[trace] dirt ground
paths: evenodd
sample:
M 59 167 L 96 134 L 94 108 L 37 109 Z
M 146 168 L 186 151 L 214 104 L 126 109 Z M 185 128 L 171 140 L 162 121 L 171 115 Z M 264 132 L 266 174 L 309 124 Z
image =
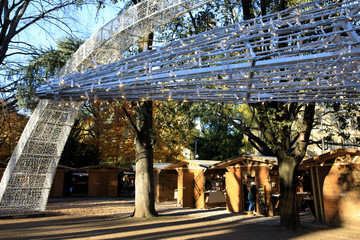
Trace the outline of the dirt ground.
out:
M 12 218 L 8 219 L 0 219 L 0 239 L 322 239 L 326 240 L 345 239 L 360 239 L 360 228 L 331 228 L 315 222 L 310 212 L 301 214 L 302 228 L 295 232 L 286 230 L 279 226 L 279 217 L 248 216 L 244 214 L 232 214 L 227 212 L 225 208 L 216 208 L 205 210 L 199 209 L 181 208 L 177 206 L 175 202 L 156 203 L 156 208 L 161 217 L 146 220 L 129 217 L 134 207 L 134 198 L 65 198 L 63 199 L 50 199 L 45 216 Z

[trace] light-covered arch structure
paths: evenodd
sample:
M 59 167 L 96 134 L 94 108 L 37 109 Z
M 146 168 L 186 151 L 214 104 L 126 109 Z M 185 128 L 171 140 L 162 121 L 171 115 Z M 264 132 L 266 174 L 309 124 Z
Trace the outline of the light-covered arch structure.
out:
M 81 103 L 59 101 L 53 99 L 49 100 L 42 100 L 32 115 L 8 164 L 0 183 L 0 216 L 34 214 L 44 213 L 48 197 L 56 168 L 65 144 L 78 112 Z M 91 65 L 108 63 L 120 59 L 125 51 L 140 39 L 165 24 L 180 16 L 209 2 L 212 0 L 145 0 L 130 8 L 104 26 L 83 44 L 62 69 L 60 75 L 64 75 L 86 69 Z
M 341 1 L 325 6 L 322 0 L 291 8 L 281 12 L 224 27 L 216 28 L 210 31 L 182 39 L 126 59 L 100 66 L 93 65 L 93 68 L 82 73 L 75 73 L 50 82 L 37 90 L 40 98 L 76 101 L 100 99 L 107 100 L 143 100 L 147 99 L 184 101 L 215 101 L 250 102 L 272 101 L 301 102 L 358 101 L 359 91 L 360 28 L 358 24 L 360 7 L 358 1 Z
M 198 8 L 213 0 L 144 0 L 139 3 L 131 7 L 116 17 L 101 28 L 93 35 L 89 39 L 85 41 L 61 70 L 59 75 L 66 75 L 76 71 L 80 72 L 94 66 L 94 63 L 100 65 L 116 61 L 122 58 L 122 54 L 140 39 L 146 36 L 160 27 L 174 20 L 178 17 L 188 12 Z
M 136 56 L 103 65 L 95 65 L 89 70 L 74 73 L 47 82 L 45 86 L 39 88 L 37 93 L 40 98 L 51 100 L 42 100 L 37 113 L 33 115 L 10 162 L 0 186 L 0 215 L 10 215 L 44 211 L 48 192 L 54 170 L 62 150 L 62 144 L 46 145 L 55 134 L 54 129 L 59 129 L 61 137 L 54 141 L 66 141 L 68 132 L 79 102 L 86 100 L 159 100 L 241 102 L 284 101 L 288 102 L 349 101 L 358 101 L 359 91 L 360 38 L 359 34 L 360 2 L 348 0 L 326 5 L 324 0 L 308 3 L 277 13 L 225 27 L 217 28 L 207 32 L 169 43 L 156 49 L 144 52 Z M 49 160 L 43 172 L 49 173 L 46 177 L 42 177 L 41 172 L 35 172 L 36 166 L 27 168 L 28 172 L 20 166 L 34 164 L 37 158 Z M 15 181 L 20 175 L 30 180 L 29 189 L 21 186 L 22 181 Z M 40 122 L 51 123 L 49 116 L 61 116 L 55 124 L 44 126 Z M 39 130 L 46 134 L 38 140 Z M 49 114 L 53 109 L 57 109 L 56 113 Z M 20 159 L 29 159 L 25 164 Z M 40 143 L 33 146 L 33 142 Z

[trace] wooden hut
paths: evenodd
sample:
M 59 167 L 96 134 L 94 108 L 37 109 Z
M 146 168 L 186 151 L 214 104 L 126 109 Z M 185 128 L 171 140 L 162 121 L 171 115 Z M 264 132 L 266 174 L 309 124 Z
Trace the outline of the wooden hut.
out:
M 58 165 L 54 178 L 52 186 L 50 192 L 49 197 L 54 198 L 68 196 L 70 192 L 72 173 L 77 170 L 76 169 L 60 165 Z
M 257 187 L 256 208 L 257 213 L 265 215 L 269 214 L 272 215 L 277 203 L 272 204 L 271 196 L 280 194 L 279 177 L 276 157 L 251 156 L 243 155 L 235 157 L 212 166 L 215 169 L 226 169 L 227 171 L 225 175 L 226 183 L 226 202 L 227 210 L 231 212 L 247 212 L 249 203 L 247 199 L 248 190 L 249 190 L 251 182 L 255 182 Z
M 99 165 L 89 166 L 81 168 L 77 171 L 84 172 L 88 173 L 88 196 L 93 197 L 114 197 L 118 196 L 119 183 L 119 179 L 123 173 L 123 172 L 129 170 L 124 168 L 120 168 L 112 165 L 101 164 Z
M 177 202 L 184 207 L 190 207 L 203 208 L 210 207 L 214 205 L 222 203 L 225 205 L 224 186 L 222 189 L 219 183 L 222 181 L 225 170 L 221 169 L 210 169 L 209 167 L 219 162 L 220 161 L 192 160 L 186 160 L 168 166 L 164 169 L 176 169 L 178 174 L 177 189 Z M 213 181 L 213 184 L 205 184 L 209 181 Z M 215 189 L 211 189 L 212 186 Z
M 298 168 L 301 170 L 310 170 L 313 198 L 308 199 L 309 203 L 313 203 L 316 220 L 325 224 L 334 226 L 349 225 L 360 225 L 360 151 L 351 149 L 338 149 L 303 161 Z
M 154 176 L 155 198 L 155 202 L 174 201 L 175 199 L 175 189 L 177 189 L 177 184 L 178 178 L 177 173 L 175 169 L 167 169 L 165 168 L 172 164 L 170 163 L 154 163 Z

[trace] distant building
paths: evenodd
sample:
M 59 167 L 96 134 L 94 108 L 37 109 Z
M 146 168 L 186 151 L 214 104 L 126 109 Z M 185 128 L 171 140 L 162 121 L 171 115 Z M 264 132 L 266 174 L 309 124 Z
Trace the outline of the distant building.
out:
M 312 130 L 310 140 L 316 143 L 308 146 L 307 153 L 307 158 L 317 156 L 325 153 L 331 151 L 338 149 L 360 149 L 358 146 L 359 145 L 360 133 L 357 129 L 356 122 L 360 122 L 360 113 L 356 113 L 354 117 L 348 117 L 346 111 L 341 112 L 337 112 L 336 114 L 341 117 L 346 122 L 346 126 L 341 124 L 336 120 L 335 113 L 326 108 L 323 105 L 317 104 L 316 109 L 316 113 L 315 120 L 317 123 Z M 328 112 L 325 114 L 323 113 Z

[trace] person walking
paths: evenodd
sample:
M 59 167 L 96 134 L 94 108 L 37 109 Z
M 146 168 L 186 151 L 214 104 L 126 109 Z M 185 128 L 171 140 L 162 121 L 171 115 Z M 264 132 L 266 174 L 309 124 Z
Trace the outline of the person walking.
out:
M 255 205 L 256 201 L 256 191 L 257 191 L 255 182 L 251 182 L 250 190 L 249 191 L 248 195 L 248 199 L 250 202 L 248 212 L 248 214 L 251 214 L 252 210 L 252 209 Z

